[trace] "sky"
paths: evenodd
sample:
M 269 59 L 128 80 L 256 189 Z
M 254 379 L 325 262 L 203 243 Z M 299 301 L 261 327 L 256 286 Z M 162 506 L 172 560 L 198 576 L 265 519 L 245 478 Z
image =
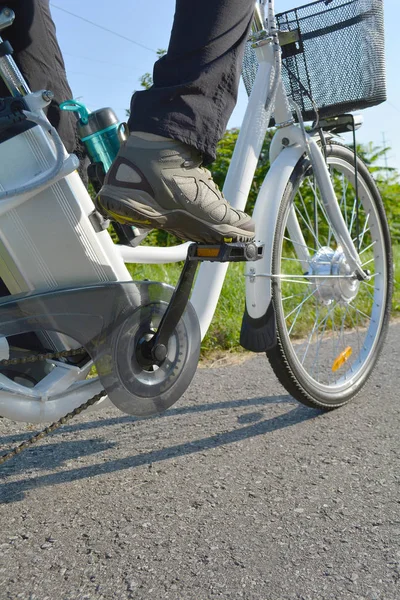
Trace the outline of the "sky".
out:
M 56 24 L 58 40 L 64 56 L 68 78 L 75 98 L 79 98 L 92 110 L 110 105 L 121 120 L 125 120 L 125 110 L 129 105 L 132 92 L 140 88 L 139 77 L 146 72 L 151 72 L 156 56 L 155 51 L 159 48 L 167 48 L 175 7 L 175 0 L 115 0 L 111 3 L 98 0 L 55 0 L 51 5 L 52 15 Z M 387 155 L 388 165 L 400 169 L 400 39 L 398 25 L 400 18 L 400 0 L 385 0 L 385 30 L 387 91 L 388 101 L 378 106 L 362 111 L 365 123 L 357 135 L 358 142 L 383 146 L 383 139 L 391 149 Z M 238 102 L 227 127 L 240 127 L 247 104 L 247 95 L 242 83 L 239 90 Z M 276 11 L 281 12 L 309 3 L 303 0 L 276 0 Z M 94 26 L 90 21 L 116 33 L 120 36 Z

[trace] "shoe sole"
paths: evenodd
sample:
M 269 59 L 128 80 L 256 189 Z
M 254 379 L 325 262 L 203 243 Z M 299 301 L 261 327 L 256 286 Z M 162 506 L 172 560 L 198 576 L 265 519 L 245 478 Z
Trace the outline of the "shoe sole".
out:
M 137 226 L 166 230 L 181 239 L 191 241 L 208 244 L 236 242 L 249 242 L 254 240 L 254 234 L 227 224 L 215 225 L 200 219 L 183 210 L 178 209 L 158 214 L 153 208 L 150 216 L 146 210 L 140 210 L 139 203 L 135 202 L 136 206 L 124 200 L 116 200 L 104 194 L 95 200 L 99 210 L 110 218 L 122 224 L 129 224 Z

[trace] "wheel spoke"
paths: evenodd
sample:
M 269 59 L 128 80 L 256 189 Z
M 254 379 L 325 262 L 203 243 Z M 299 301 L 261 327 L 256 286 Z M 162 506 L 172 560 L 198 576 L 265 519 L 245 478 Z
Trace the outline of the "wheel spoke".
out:
M 288 332 L 289 335 L 291 335 L 291 333 L 296 323 L 301 311 L 301 306 L 299 306 L 296 313 L 295 317 L 290 328 Z
M 357 198 L 355 196 L 352 210 L 350 224 L 348 231 L 351 233 L 357 213 Z M 359 211 L 361 207 L 361 202 L 359 201 L 358 206 Z
M 369 290 L 366 286 L 365 289 L 364 287 L 365 291 L 374 302 L 374 296 Z M 363 283 L 365 283 L 364 281 Z
M 353 309 L 357 311 L 357 313 L 361 315 L 370 320 L 371 320 L 371 317 L 358 308 L 354 306 L 354 305 L 350 303 L 350 307 L 351 305 Z
M 365 248 L 360 252 L 359 251 L 359 256 L 360 256 L 365 252 L 367 251 L 374 246 L 377 242 L 377 240 L 375 240 Z
M 313 284 L 309 281 L 303 281 L 295 278 L 279 277 L 280 281 L 303 284 L 311 286 Z M 275 278 L 275 277 L 276 276 L 272 277 Z
M 288 257 L 282 257 L 282 260 L 295 262 L 298 263 L 299 263 L 299 259 L 298 258 Z M 311 261 L 306 261 L 309 262 Z
M 292 295 L 284 297 L 282 297 L 282 301 L 286 301 L 296 297 L 303 297 L 303 294 L 292 294 Z
M 372 258 L 366 262 L 362 264 L 362 267 L 364 267 L 371 263 L 371 262 L 375 262 L 373 261 L 376 259 Z
M 364 238 L 366 233 L 370 231 L 370 228 L 368 228 L 369 219 L 370 217 L 370 213 L 368 213 L 366 217 L 366 218 L 363 230 L 361 234 L 361 238 L 359 241 L 359 249 L 363 248 L 362 247 Z
M 292 240 L 289 237 L 283 236 L 283 239 L 290 242 L 291 243 L 295 245 L 298 245 L 302 247 L 305 247 L 312 252 L 315 252 L 315 249 L 308 246 L 296 241 Z
M 353 329 L 354 327 L 356 329 L 357 339 L 358 349 L 358 353 L 360 353 L 361 349 L 360 339 L 359 328 L 358 318 L 358 314 L 356 312 L 356 323 L 354 323 L 354 320 L 352 315 L 350 311 L 348 313 L 353 325 Z
M 309 349 L 310 347 L 311 341 L 314 335 L 318 318 L 319 311 L 318 302 L 316 298 L 316 316 L 312 330 L 308 339 L 306 347 L 301 363 L 303 365 Z
M 319 334 L 319 325 L 317 328 L 317 340 L 318 340 L 315 352 L 316 356 L 312 365 L 311 366 L 312 372 L 314 371 L 313 367 L 314 367 L 316 361 L 318 361 L 317 364 L 318 368 L 319 366 L 319 351 L 328 322 L 328 320 L 330 316 L 336 305 L 337 304 L 333 304 L 332 308 L 330 309 L 325 317 L 320 324 L 324 324 L 323 330 L 322 331 L 320 335 Z
M 287 320 L 297 309 L 298 308 L 302 309 L 301 308 L 308 299 L 315 293 L 314 290 L 309 294 L 307 295 L 299 305 L 292 310 L 289 314 L 285 315 L 285 320 Z
M 296 205 L 294 205 L 294 207 L 296 211 L 303 221 L 306 226 L 306 227 L 313 237 L 315 241 L 318 248 L 322 247 L 315 233 L 311 227 L 308 224 L 304 218 L 302 214 Z M 313 248 L 313 252 L 315 251 Z
M 311 229 L 312 229 L 312 224 L 306 208 L 306 206 L 304 202 L 303 196 L 300 190 L 299 189 L 299 194 L 300 200 L 303 206 L 304 210 L 306 214 L 308 224 Z M 312 187 L 311 184 L 310 187 Z

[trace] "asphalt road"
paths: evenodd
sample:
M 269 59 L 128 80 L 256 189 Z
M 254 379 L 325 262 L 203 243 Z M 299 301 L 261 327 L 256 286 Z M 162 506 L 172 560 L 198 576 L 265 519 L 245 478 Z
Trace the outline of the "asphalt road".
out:
M 386 349 L 372 380 L 356 400 L 335 412 L 324 413 L 301 406 L 288 397 L 274 377 L 264 356 L 257 356 L 241 364 L 200 370 L 183 399 L 163 416 L 139 422 L 112 409 L 78 418 L 74 423 L 0 468 L 0 600 L 101 600 L 149 599 L 202 600 L 217 598 L 259 600 L 392 600 L 400 599 L 399 393 L 400 377 L 400 324 L 392 325 Z M 7 447 L 27 437 L 27 427 L 2 420 L 0 424 L 0 447 Z

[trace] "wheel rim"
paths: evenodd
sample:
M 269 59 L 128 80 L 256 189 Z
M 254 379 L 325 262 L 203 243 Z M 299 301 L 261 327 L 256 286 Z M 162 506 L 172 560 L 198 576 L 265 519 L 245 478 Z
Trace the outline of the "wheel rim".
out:
M 379 339 L 384 317 L 387 297 L 387 266 L 385 244 L 380 218 L 372 192 L 363 178 L 358 177 L 358 218 L 354 187 L 355 177 L 354 167 L 346 160 L 337 156 L 330 156 L 327 161 L 334 178 L 334 187 L 348 228 L 354 241 L 358 246 L 364 268 L 371 271 L 371 281 L 360 282 L 355 279 L 329 225 L 320 195 L 309 167 L 294 190 L 285 212 L 282 226 L 284 235 L 277 252 L 275 263 L 278 273 L 273 283 L 279 335 L 292 364 L 307 385 L 330 402 L 337 402 L 338 396 L 347 392 L 367 373 Z M 293 223 L 293 210 L 304 239 L 299 245 L 299 236 Z

